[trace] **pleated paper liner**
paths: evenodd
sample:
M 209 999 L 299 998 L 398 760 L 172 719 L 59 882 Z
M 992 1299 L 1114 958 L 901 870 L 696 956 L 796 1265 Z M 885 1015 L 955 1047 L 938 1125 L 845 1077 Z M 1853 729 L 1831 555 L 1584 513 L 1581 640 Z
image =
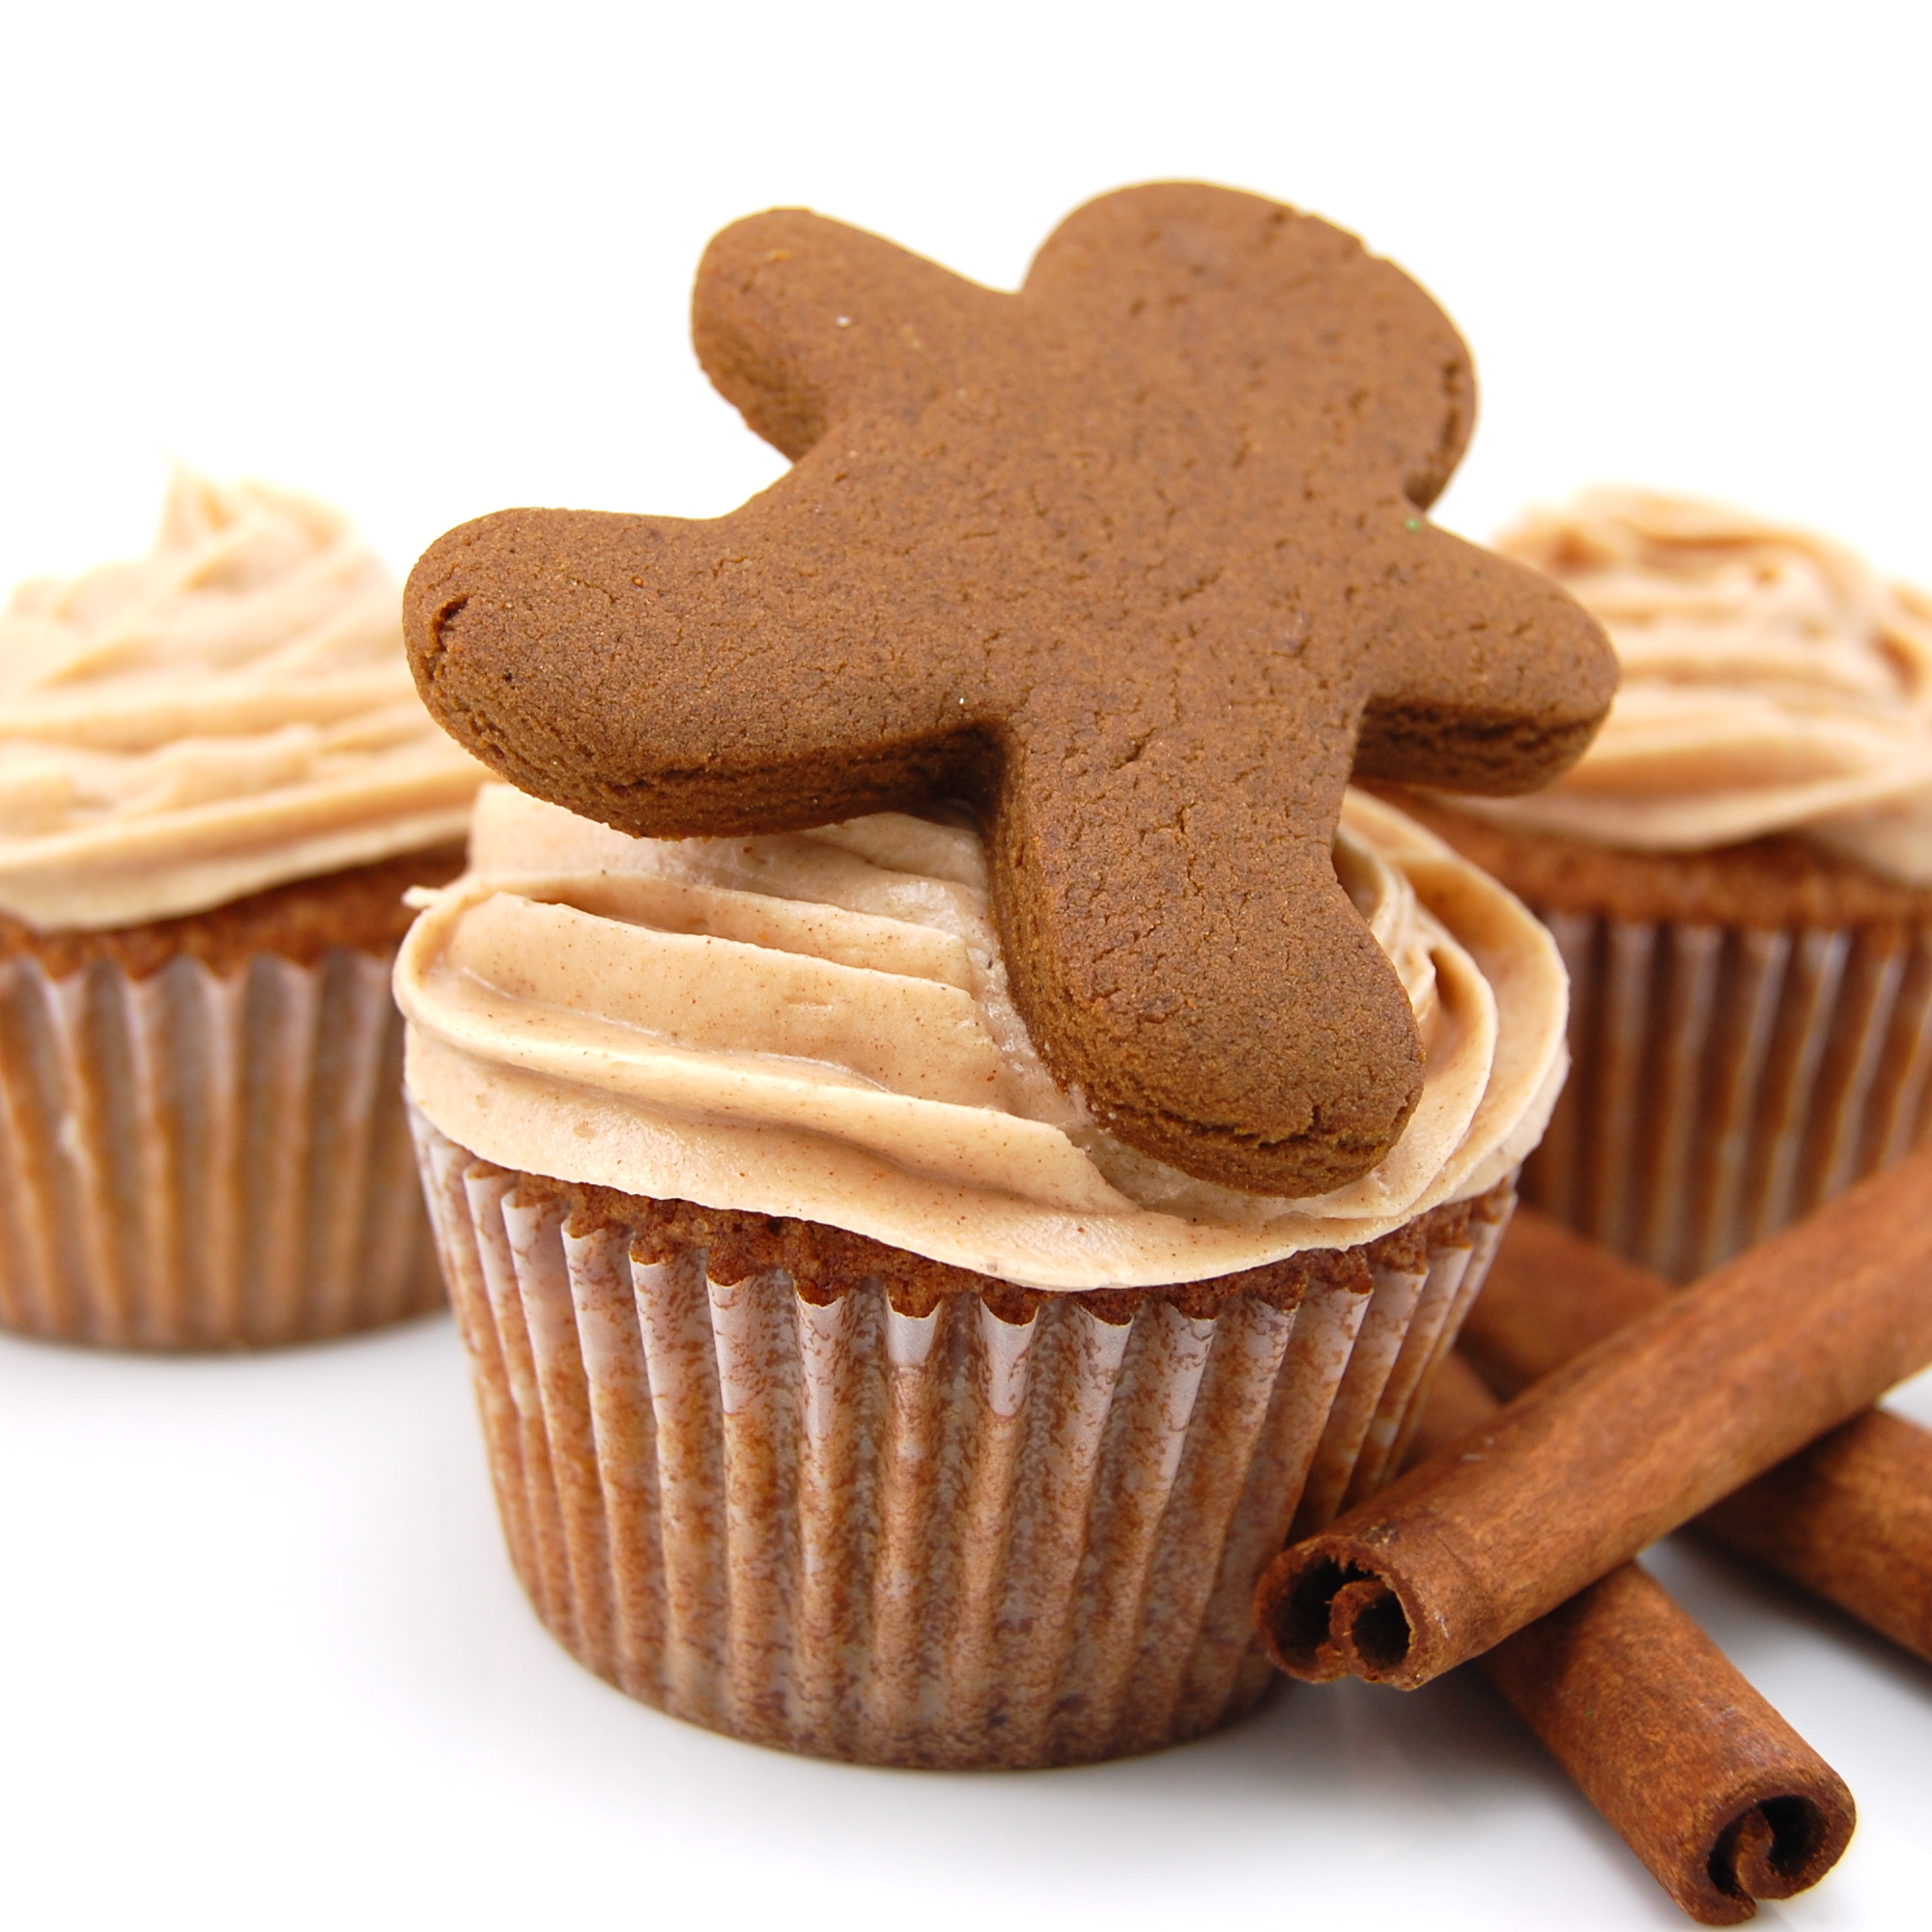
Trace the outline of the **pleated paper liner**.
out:
M 1681 1282 L 1807 1214 L 1816 1205 L 1909 1151 L 1932 1131 L 1932 931 L 1906 925 L 1753 930 L 1703 924 L 1648 923 L 1538 909 L 1556 938 L 1572 980 L 1572 1074 L 1542 1146 L 1524 1167 L 1523 1197 L 1605 1244 Z
M 657 1204 L 505 1171 L 469 1154 L 416 1116 L 417 1142 L 445 1271 L 471 1360 L 509 1553 L 540 1618 L 579 1661 L 648 1705 L 745 1739 L 832 1757 L 901 1766 L 1046 1766 L 1145 1751 L 1205 1732 L 1250 1708 L 1270 1675 L 1249 1631 L 1253 1583 L 1293 1526 L 1316 1527 L 1392 1473 L 1429 1380 L 1477 1290 L 1514 1197 L 1506 1183 L 1476 1203 L 1436 1210 L 1381 1243 L 1191 1289 L 1085 1296 L 962 1293 L 898 1300 L 873 1276 L 806 1282 L 689 1245 L 668 1252 Z
M 309 967 L 266 952 L 225 978 L 186 954 L 137 980 L 107 958 L 55 979 L 30 953 L 0 963 L 0 1325 L 37 1337 L 144 1349 L 203 1349 L 314 1341 L 428 1311 L 443 1300 L 401 1101 L 402 1030 L 384 959 L 338 948 Z

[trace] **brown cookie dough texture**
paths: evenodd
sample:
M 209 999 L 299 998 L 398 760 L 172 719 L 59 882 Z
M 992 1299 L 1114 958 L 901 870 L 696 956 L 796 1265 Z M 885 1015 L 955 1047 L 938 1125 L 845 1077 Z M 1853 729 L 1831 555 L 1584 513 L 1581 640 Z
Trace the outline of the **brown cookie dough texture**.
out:
M 1428 297 L 1346 233 L 1264 200 L 1199 185 L 1154 185 L 1106 196 L 1072 214 L 1044 244 L 1017 295 L 985 290 L 876 238 L 798 210 L 754 215 L 715 238 L 697 273 L 693 332 L 713 383 L 796 467 L 738 511 L 711 522 L 539 509 L 508 511 L 449 531 L 418 562 L 406 592 L 406 635 L 425 701 L 463 745 L 523 788 L 631 833 L 663 837 L 785 831 L 948 796 L 971 801 L 989 829 L 997 917 L 1019 1007 L 1049 1065 L 1122 1140 L 1191 1174 L 1252 1192 L 1303 1196 L 1360 1175 L 1391 1147 L 1420 1094 L 1422 1051 L 1402 985 L 1336 880 L 1329 846 L 1350 772 L 1508 793 L 1544 784 L 1578 755 L 1611 698 L 1615 661 L 1595 623 L 1546 579 L 1435 530 L 1421 518 L 1465 445 L 1474 401 L 1467 351 Z

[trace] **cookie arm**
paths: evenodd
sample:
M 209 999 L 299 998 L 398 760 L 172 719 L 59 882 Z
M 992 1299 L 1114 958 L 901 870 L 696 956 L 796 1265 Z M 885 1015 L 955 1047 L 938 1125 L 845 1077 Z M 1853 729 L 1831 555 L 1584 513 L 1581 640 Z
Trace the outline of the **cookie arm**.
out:
M 504 511 L 447 531 L 419 558 L 403 595 L 404 636 L 420 694 L 440 724 L 475 755 L 518 787 L 635 835 L 674 837 L 786 831 L 959 790 L 984 753 L 937 651 L 906 651 L 902 626 L 880 625 L 877 610 L 914 610 L 919 582 L 854 581 L 845 564 L 863 546 L 836 514 L 800 511 L 798 483 L 790 476 L 733 515 L 710 523 L 539 508 Z
M 1537 573 L 1415 520 L 1411 519 L 1357 559 L 1352 640 L 1368 666 L 1371 687 L 1355 756 L 1357 775 L 1504 796 L 1533 790 L 1556 779 L 1581 754 L 1608 709 L 1618 682 L 1616 658 L 1600 625 L 1555 584 Z
M 700 263 L 693 298 L 693 344 L 709 378 L 756 433 L 796 462 L 821 439 L 828 425 L 855 410 L 893 412 L 914 410 L 952 378 L 974 339 L 996 329 L 1010 298 L 989 291 L 878 238 L 803 210 L 777 210 L 737 222 L 713 239 Z

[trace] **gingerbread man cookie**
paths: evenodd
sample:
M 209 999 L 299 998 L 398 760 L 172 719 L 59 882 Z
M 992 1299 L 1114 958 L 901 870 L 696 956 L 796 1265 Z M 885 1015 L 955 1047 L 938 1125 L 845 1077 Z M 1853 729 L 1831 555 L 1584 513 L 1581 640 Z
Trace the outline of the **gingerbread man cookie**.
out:
M 1596 623 L 1542 577 L 1435 530 L 1421 518 L 1463 449 L 1474 401 L 1467 353 L 1418 287 L 1340 230 L 1264 200 L 1199 185 L 1156 185 L 1108 195 L 1072 214 L 1044 244 L 1017 295 L 985 290 L 876 238 L 798 210 L 753 216 L 712 242 L 696 279 L 694 336 L 712 381 L 796 467 L 738 511 L 711 522 L 539 509 L 507 511 L 451 530 L 419 560 L 406 591 L 406 631 L 423 698 L 459 741 L 521 787 L 631 833 L 666 837 L 780 832 L 950 797 L 970 802 L 989 830 L 996 910 L 1016 1000 L 1048 1064 L 1125 1143 L 1198 1177 L 1263 1195 L 1308 1196 L 1361 1175 L 1393 1145 L 1421 1091 L 1422 1048 L 1403 986 L 1338 882 L 1329 848 L 1350 773 L 1509 793 L 1546 783 L 1577 756 L 1611 701 L 1615 662 Z

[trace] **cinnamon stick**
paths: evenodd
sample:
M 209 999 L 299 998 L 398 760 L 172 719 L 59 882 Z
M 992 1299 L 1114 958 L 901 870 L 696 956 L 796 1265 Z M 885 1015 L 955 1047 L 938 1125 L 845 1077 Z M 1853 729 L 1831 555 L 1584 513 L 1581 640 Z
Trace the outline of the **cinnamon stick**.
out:
M 1871 1410 L 1829 1434 L 1696 1518 L 1689 1528 L 1833 1603 L 1891 1639 L 1932 1662 L 1932 1432 L 1885 1410 Z M 1533 1209 L 1519 1208 L 1460 1343 L 1492 1391 L 1511 1396 L 1615 1328 L 1662 1302 L 1675 1291 L 1664 1278 L 1613 1254 Z
M 1856 1823 L 1852 1796 L 1838 1776 L 1741 1675 L 1719 1648 L 1643 1569 L 1627 1562 L 1482 1656 L 1477 1664 L 1683 1909 L 1703 1924 L 1734 1924 L 1754 1916 L 1756 1899 L 1788 1897 L 1816 1884 L 1841 1857 Z
M 1503 1405 L 1486 1377 L 1465 1355 L 1459 1344 L 1438 1366 L 1419 1421 L 1404 1460 L 1405 1469 L 1425 1463 L 1473 1431 L 1491 1422 Z M 1520 1205 L 1514 1213 L 1524 1212 Z
M 1932 1147 L 1837 1197 L 1804 1221 L 1741 1255 L 1525 1391 L 1454 1454 L 1433 1458 L 1318 1535 L 1287 1549 L 1263 1573 L 1256 1619 L 1275 1660 L 1289 1674 L 1317 1682 L 1347 1673 L 1412 1689 L 1511 1635 L 1664 1534 L 1868 1406 L 1884 1390 L 1932 1361 Z
M 1697 1626 L 1642 1569 L 1628 1562 L 1474 1662 L 1685 1912 L 1706 1925 L 1738 1923 L 1754 1916 L 1756 1899 L 1788 1897 L 1816 1884 L 1842 1855 L 1856 1821 L 1851 1794 L 1837 1775 L 1747 1681 Z M 1421 1454 L 1432 1454 L 1490 1420 L 1500 1406 L 1467 1363 L 1452 1353 L 1440 1370 L 1416 1440 Z

